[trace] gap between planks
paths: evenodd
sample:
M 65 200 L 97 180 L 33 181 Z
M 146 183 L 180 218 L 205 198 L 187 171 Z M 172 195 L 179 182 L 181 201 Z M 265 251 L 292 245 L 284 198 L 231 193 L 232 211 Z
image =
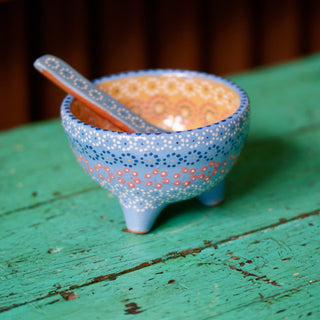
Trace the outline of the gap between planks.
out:
M 221 240 L 214 243 L 211 241 L 203 240 L 204 244 L 205 245 L 194 248 L 190 248 L 179 252 L 175 251 L 167 254 L 162 258 L 157 258 L 152 260 L 148 262 L 144 262 L 134 267 L 126 269 L 122 271 L 117 273 L 113 273 L 93 278 L 93 279 L 78 285 L 71 285 L 68 289 L 51 291 L 47 294 L 43 296 L 36 299 L 13 305 L 1 308 L 0 309 L 0 313 L 31 303 L 43 300 L 51 297 L 57 295 L 67 294 L 71 290 L 88 286 L 97 283 L 104 281 L 109 281 L 116 280 L 120 276 L 142 269 L 146 267 L 152 266 L 161 262 L 165 262 L 174 259 L 184 257 L 188 255 L 195 254 L 199 253 L 208 248 L 213 248 L 217 249 L 219 245 L 242 238 L 257 232 L 265 231 L 269 229 L 273 229 L 281 225 L 292 222 L 292 221 L 301 220 L 312 216 L 316 216 L 320 214 L 320 209 L 315 210 L 310 212 L 300 214 L 296 216 L 289 219 L 282 218 L 276 223 L 249 231 L 245 232 L 241 234 L 231 236 Z M 311 281 L 308 285 L 319 282 L 320 280 Z M 284 294 L 286 292 L 282 292 L 277 294 L 278 295 Z M 268 299 L 268 297 L 263 299 Z M 292 290 L 296 290 L 296 288 Z
M 6 212 L 0 213 L 0 216 L 5 216 L 19 212 L 26 210 L 30 210 L 50 203 L 75 196 L 93 191 L 98 190 L 102 187 L 99 186 L 95 186 L 95 187 L 88 188 L 86 189 L 80 190 L 76 192 L 64 195 L 57 196 L 57 197 L 45 200 L 31 205 L 14 209 Z

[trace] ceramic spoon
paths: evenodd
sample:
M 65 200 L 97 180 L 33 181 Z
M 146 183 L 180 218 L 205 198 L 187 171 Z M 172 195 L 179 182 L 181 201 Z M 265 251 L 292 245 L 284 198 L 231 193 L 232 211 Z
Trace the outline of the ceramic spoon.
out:
M 126 132 L 157 133 L 166 131 L 153 125 L 146 121 L 100 89 L 62 60 L 52 55 L 44 55 L 36 60 L 34 63 L 34 67 L 41 73 L 65 91 L 70 94 L 92 110 L 119 128 Z

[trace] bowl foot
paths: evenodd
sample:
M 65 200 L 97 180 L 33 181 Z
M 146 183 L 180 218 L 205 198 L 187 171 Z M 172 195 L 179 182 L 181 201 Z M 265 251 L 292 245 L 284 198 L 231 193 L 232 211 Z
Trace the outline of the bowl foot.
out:
M 131 230 L 127 228 L 122 229 L 123 233 L 124 232 L 138 234 L 145 234 L 149 232 L 134 231 Z
M 225 191 L 225 181 L 223 180 L 217 185 L 211 189 L 206 192 L 203 193 L 196 198 L 203 204 L 209 206 L 216 206 L 222 203 L 224 199 Z
M 138 212 L 135 208 L 127 208 L 123 206 L 122 205 L 122 209 L 124 216 L 126 225 L 126 229 L 124 229 L 124 231 L 132 233 L 140 234 L 144 234 L 149 232 L 151 229 L 156 219 L 163 208 L 164 207 L 158 207 L 154 209 L 149 208 L 143 211 Z

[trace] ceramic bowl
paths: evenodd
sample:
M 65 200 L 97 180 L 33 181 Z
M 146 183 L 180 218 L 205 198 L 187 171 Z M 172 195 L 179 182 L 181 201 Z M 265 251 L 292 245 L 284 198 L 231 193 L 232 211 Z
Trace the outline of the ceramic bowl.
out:
M 115 195 L 118 199 L 122 208 L 128 230 L 137 233 L 145 233 L 149 231 L 160 212 L 168 204 L 196 197 L 205 205 L 217 205 L 224 199 L 224 181 L 227 174 L 235 163 L 247 135 L 249 122 L 249 106 L 247 94 L 238 86 L 229 80 L 213 75 L 193 71 L 165 70 L 146 70 L 122 73 L 101 78 L 95 81 L 98 86 L 153 124 L 168 130 L 163 133 L 131 133 L 121 132 L 105 120 L 94 114 L 68 94 L 61 106 L 61 116 L 64 129 L 77 160 L 92 179 Z

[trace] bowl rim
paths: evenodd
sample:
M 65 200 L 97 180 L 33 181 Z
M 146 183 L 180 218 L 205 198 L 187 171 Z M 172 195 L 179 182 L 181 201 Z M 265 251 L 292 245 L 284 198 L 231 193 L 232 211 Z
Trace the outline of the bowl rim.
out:
M 74 122 L 75 121 L 80 124 L 98 131 L 124 135 L 136 136 L 147 135 L 145 136 L 160 135 L 179 134 L 187 132 L 195 132 L 207 128 L 220 126 L 220 125 L 229 121 L 235 120 L 243 114 L 249 109 L 250 104 L 248 96 L 244 89 L 243 89 L 237 84 L 226 78 L 205 72 L 182 69 L 142 69 L 138 70 L 121 72 L 104 76 L 97 78 L 92 81 L 95 85 L 106 81 L 117 80 L 130 77 L 147 75 L 154 76 L 172 75 L 187 78 L 193 78 L 198 77 L 221 83 L 222 84 L 227 86 L 233 90 L 238 94 L 240 101 L 239 107 L 229 116 L 219 121 L 203 126 L 187 130 L 171 131 L 155 133 L 145 133 L 137 132 L 133 133 L 129 132 L 114 131 L 93 126 L 82 121 L 72 114 L 70 106 L 73 100 L 75 99 L 72 95 L 68 94 L 63 100 L 60 107 L 60 111 L 61 117 L 67 117 L 67 120 Z

